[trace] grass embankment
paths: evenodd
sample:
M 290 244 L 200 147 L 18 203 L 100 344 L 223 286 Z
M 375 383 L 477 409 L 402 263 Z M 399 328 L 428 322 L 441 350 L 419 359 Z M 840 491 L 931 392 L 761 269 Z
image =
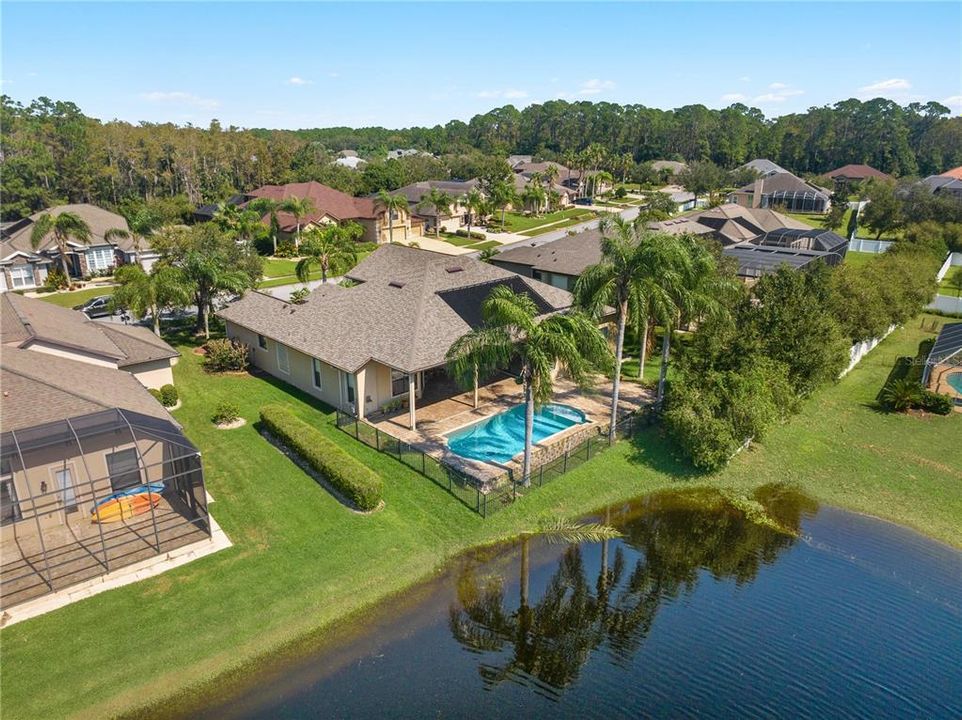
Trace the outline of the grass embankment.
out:
M 411 470 L 334 429 L 331 411 L 278 381 L 250 376 L 210 377 L 201 370 L 198 357 L 187 351 L 174 371 L 184 404 L 175 414 L 203 454 L 213 513 L 233 541 L 234 547 L 159 576 L 91 598 L 2 631 L 3 718 L 103 717 L 184 691 L 188 686 L 209 683 L 206 693 L 224 685 L 218 675 L 255 661 L 257 657 L 340 620 L 428 576 L 457 551 L 535 527 L 541 517 L 580 515 L 601 505 L 664 488 L 706 485 L 748 491 L 770 482 L 793 482 L 819 501 L 890 519 L 962 547 L 962 415 L 922 418 L 879 412 L 874 400 L 899 355 L 915 355 L 920 341 L 933 337 L 915 322 L 895 332 L 840 383 L 816 393 L 790 422 L 773 430 L 763 444 L 738 455 L 727 469 L 709 477 L 693 474 L 654 428 L 603 453 L 562 478 L 484 520 Z M 253 425 L 261 405 L 281 402 L 384 478 L 384 509 L 364 517 L 346 509 L 260 436 Z M 226 399 L 236 403 L 249 424 L 236 430 L 220 431 L 209 422 L 210 409 Z
M 874 261 L 878 256 L 878 254 L 870 253 L 848 251 L 845 256 L 844 263 L 849 265 L 853 265 L 857 267 L 862 267 Z
M 63 307 L 71 308 L 84 303 L 92 298 L 107 295 L 112 295 L 116 286 L 109 285 L 105 286 L 99 286 L 71 292 L 61 292 L 42 295 L 38 296 L 38 299 Z

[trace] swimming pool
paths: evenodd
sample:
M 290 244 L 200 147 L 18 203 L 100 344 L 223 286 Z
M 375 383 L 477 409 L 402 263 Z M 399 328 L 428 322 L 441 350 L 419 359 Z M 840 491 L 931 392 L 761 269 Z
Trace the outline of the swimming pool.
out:
M 947 377 L 947 381 L 950 386 L 957 392 L 962 396 L 962 372 L 952 372 Z
M 448 434 L 448 445 L 452 452 L 462 456 L 488 462 L 505 463 L 524 450 L 525 422 L 525 406 L 520 404 L 466 428 Z M 576 408 L 560 404 L 548 404 L 535 411 L 533 425 L 533 443 L 539 442 L 568 428 L 586 422 L 585 414 Z

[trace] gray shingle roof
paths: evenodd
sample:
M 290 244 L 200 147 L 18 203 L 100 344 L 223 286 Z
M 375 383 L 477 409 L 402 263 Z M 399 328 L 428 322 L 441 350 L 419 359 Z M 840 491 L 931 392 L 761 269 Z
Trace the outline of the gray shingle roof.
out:
M 152 360 L 175 357 L 179 354 L 175 349 L 145 328 L 126 326 L 90 320 L 82 313 L 39 300 L 5 292 L 0 298 L 3 325 L 0 329 L 0 344 L 25 346 L 37 341 L 94 354 L 114 361 L 122 367 Z
M 491 259 L 494 264 L 509 263 L 528 266 L 535 270 L 573 276 L 578 276 L 589 266 L 596 264 L 602 259 L 600 246 L 601 234 L 598 229 L 589 229 L 577 234 L 566 236 L 557 240 L 536 246 L 521 246 L 499 253 Z
M 766 232 L 780 228 L 811 229 L 811 226 L 772 210 L 760 208 L 748 208 L 732 203 L 727 203 L 710 209 L 700 210 L 665 221 L 650 223 L 649 228 L 674 234 L 692 233 L 702 235 L 711 233 L 724 244 L 732 244 L 751 240 Z
M 110 244 L 117 245 L 117 241 L 109 242 L 103 237 L 109 229 L 129 230 L 128 222 L 122 216 L 93 205 L 84 203 L 57 206 L 31 215 L 30 222 L 10 234 L 4 245 L 4 256 L 8 255 L 10 249 L 30 253 L 34 252 L 30 239 L 34 223 L 42 214 L 58 215 L 64 212 L 72 212 L 81 217 L 91 229 L 91 246 Z M 51 233 L 44 237 L 36 251 L 57 250 Z
M 217 314 L 221 317 L 351 373 L 372 359 L 401 371 L 414 372 L 443 364 L 448 347 L 458 338 L 470 330 L 475 317 L 464 308 L 467 303 L 477 303 L 497 284 L 506 283 L 528 292 L 548 313 L 571 307 L 570 293 L 471 258 L 453 256 L 396 245 L 384 245 L 363 261 L 347 275 L 361 284 L 350 288 L 323 285 L 312 293 L 304 304 L 296 305 L 259 293 L 250 293 Z
M 775 163 L 767 159 L 754 159 L 737 168 L 740 169 L 750 169 L 754 170 L 762 175 L 766 175 L 774 173 L 787 173 L 788 171 Z
M 127 372 L 44 354 L 42 362 L 38 362 L 38 355 L 31 351 L 5 347 L 0 358 L 0 382 L 3 392 L 0 402 L 0 430 L 5 432 L 117 407 L 130 410 L 176 423 L 158 401 L 153 398 L 139 381 Z

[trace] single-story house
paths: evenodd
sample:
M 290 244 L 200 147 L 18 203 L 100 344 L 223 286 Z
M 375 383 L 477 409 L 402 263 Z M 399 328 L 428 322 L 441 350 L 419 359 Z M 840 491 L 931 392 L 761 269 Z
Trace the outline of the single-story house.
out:
M 922 380 L 923 386 L 930 390 L 948 395 L 954 398 L 956 410 L 962 412 L 962 322 L 944 323 L 927 357 Z
M 399 159 L 405 157 L 414 156 L 418 155 L 428 157 L 434 157 L 433 153 L 412 148 L 406 149 L 394 149 L 387 151 L 386 160 Z
M 29 350 L 5 346 L 0 361 L 0 540 L 3 561 L 0 573 L 0 604 L 4 612 L 45 595 L 94 581 L 99 576 L 157 556 L 164 556 L 211 537 L 200 453 L 184 436 L 178 422 L 128 372 L 52 354 L 41 361 Z M 118 510 L 113 494 L 138 495 L 143 502 L 132 506 L 122 522 L 111 522 L 111 513 Z
M 765 233 L 782 228 L 791 228 L 801 230 L 811 229 L 810 225 L 770 209 L 746 207 L 732 203 L 727 203 L 722 205 L 663 221 L 649 223 L 648 227 L 653 230 L 675 234 L 692 234 L 712 237 L 725 245 L 730 245 L 754 240 Z
M 106 272 L 119 265 L 130 262 L 141 262 L 147 270 L 157 258 L 145 239 L 133 236 L 126 220 L 123 216 L 93 205 L 81 203 L 53 207 L 12 223 L 5 224 L 0 235 L 0 292 L 15 289 L 31 289 L 45 285 L 47 273 L 54 267 L 60 267 L 60 253 L 51 233 L 44 237 L 34 250 L 31 237 L 36 220 L 45 213 L 56 216 L 64 212 L 74 213 L 87 223 L 91 232 L 91 242 L 85 245 L 72 239 L 68 242 L 67 265 L 71 277 L 81 278 L 97 272 Z M 126 232 L 129 237 L 106 237 L 112 229 Z
M 457 257 L 399 245 L 383 245 L 346 274 L 354 286 L 322 285 L 311 293 L 303 304 L 295 304 L 258 292 L 251 292 L 217 313 L 225 321 L 227 335 L 250 346 L 252 365 L 332 405 L 360 418 L 407 402 L 411 430 L 415 429 L 415 403 L 434 382 L 445 379 L 446 354 L 454 341 L 481 324 L 481 305 L 495 287 L 506 285 L 519 292 L 525 292 L 536 302 L 542 315 L 564 311 L 572 305 L 571 293 L 469 257 Z
M 552 242 L 536 245 L 521 245 L 501 252 L 489 259 L 489 263 L 523 276 L 531 278 L 568 291 L 572 291 L 579 275 L 588 267 L 601 261 L 601 232 L 597 229 L 588 229 L 573 235 L 568 235 Z
M 939 175 L 934 175 L 926 177 L 921 182 L 934 194 L 962 199 L 962 166 L 949 170 Z
M 207 222 L 213 219 L 221 207 L 221 203 L 209 203 L 198 205 L 193 212 L 193 220 L 196 222 Z M 247 197 L 242 194 L 235 194 L 228 198 L 223 204 L 227 205 L 240 206 L 247 202 Z
M 432 232 L 439 223 L 441 229 L 448 232 L 453 232 L 467 224 L 468 212 L 460 202 L 470 191 L 479 189 L 479 180 L 473 179 L 466 181 L 430 180 L 418 182 L 399 188 L 391 193 L 403 195 L 408 201 L 410 214 L 423 220 L 425 232 Z M 439 217 L 436 209 L 431 203 L 423 203 L 431 190 L 440 190 L 450 196 L 454 203 Z
M 507 159 L 509 166 L 513 169 L 517 166 L 521 164 L 527 163 L 531 163 L 534 157 L 530 155 L 510 155 Z
M 776 208 L 792 212 L 824 213 L 829 211 L 831 204 L 831 192 L 811 184 L 788 172 L 774 172 L 758 178 L 753 182 L 731 193 L 727 201 L 751 208 Z
M 824 261 L 834 265 L 838 261 L 835 255 L 820 251 L 745 243 L 735 244 L 722 249 L 723 257 L 734 259 L 738 263 L 737 276 L 747 283 L 753 283 L 764 275 L 773 273 L 780 267 L 785 265 L 792 269 L 802 269 L 818 261 Z
M 345 167 L 349 169 L 356 170 L 367 164 L 367 161 L 355 155 L 353 156 L 339 157 L 333 161 L 333 164 Z
M 314 210 L 299 219 L 301 230 L 332 223 L 357 222 L 364 230 L 361 242 L 385 243 L 390 241 L 392 222 L 394 238 L 402 237 L 406 238 L 413 234 L 420 234 L 420 225 L 412 226 L 410 214 L 402 210 L 391 214 L 393 220 L 389 220 L 389 213 L 373 198 L 357 198 L 315 181 L 280 185 L 266 185 L 247 193 L 245 206 L 257 198 L 266 198 L 280 202 L 294 197 L 310 199 Z M 277 212 L 281 233 L 289 237 L 293 236 L 297 227 L 297 219 L 289 213 Z M 265 214 L 262 221 L 266 224 L 270 223 L 270 214 Z
M 664 160 L 657 160 L 650 163 L 653 170 L 661 177 L 663 182 L 673 182 L 678 176 L 678 175 L 688 167 L 686 163 L 678 161 Z
M 38 299 L 25 297 L 15 293 L 5 293 L 0 298 L 0 345 L 3 353 L 16 349 L 44 354 L 43 358 L 33 355 L 35 363 L 42 364 L 47 362 L 49 356 L 61 357 L 89 365 L 121 370 L 133 375 L 145 388 L 156 388 L 173 383 L 172 368 L 179 358 L 179 352 L 145 327 L 89 320 L 83 313 L 58 306 Z
M 544 176 L 548 172 L 554 171 L 554 177 L 551 189 L 569 196 L 569 200 L 582 195 L 587 191 L 586 184 L 590 178 L 597 174 L 597 171 L 582 171 L 570 168 L 554 161 L 545 161 L 537 162 L 529 161 L 518 163 L 512 167 L 515 173 L 529 180 L 536 175 Z M 601 181 L 594 190 L 594 194 L 603 194 L 612 188 L 609 183 Z
M 824 174 L 837 182 L 858 182 L 873 178 L 891 180 L 891 176 L 868 165 L 862 164 L 848 164 Z

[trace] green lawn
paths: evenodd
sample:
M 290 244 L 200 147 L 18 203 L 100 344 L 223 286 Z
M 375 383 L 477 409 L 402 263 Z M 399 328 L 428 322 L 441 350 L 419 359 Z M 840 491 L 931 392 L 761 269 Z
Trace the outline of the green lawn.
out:
M 858 252 L 848 251 L 845 256 L 844 262 L 849 265 L 853 265 L 858 267 L 862 267 L 874 261 L 878 256 L 878 254 L 872 253 Z
M 962 281 L 962 266 L 951 267 L 939 285 L 939 289 L 942 294 L 953 295 L 959 296 L 961 294 L 958 288 L 954 283 L 957 281 Z
M 574 218 L 590 219 L 596 213 L 582 208 L 577 207 L 538 216 L 520 214 L 512 212 L 506 213 L 504 231 L 509 232 L 519 233 L 551 223 Z
M 268 257 L 264 259 L 264 268 L 263 273 L 265 277 L 270 278 L 288 276 L 294 275 L 296 266 L 298 261 L 294 259 L 284 258 Z
M 440 235 L 440 239 L 458 247 L 465 247 L 480 242 L 477 238 L 463 237 L 452 233 L 442 232 Z
M 113 294 L 116 286 L 100 286 L 93 288 L 89 288 L 78 291 L 53 293 L 45 295 L 39 296 L 39 299 L 63 307 L 73 307 L 83 303 L 92 298 L 100 296 Z
M 597 216 L 595 213 L 590 213 L 580 216 L 576 216 L 554 224 L 533 229 L 528 231 L 522 232 L 520 234 L 527 237 L 534 237 L 549 232 L 580 224 L 592 219 Z
M 258 283 L 257 288 L 262 289 L 294 284 L 299 282 L 295 274 L 297 260 L 277 258 L 264 258 L 264 274 L 267 279 Z M 371 254 L 372 250 L 361 250 L 356 253 L 358 263 Z M 321 280 L 321 271 L 313 270 L 309 276 L 309 280 Z
M 158 710 L 173 712 L 177 695 L 190 686 L 208 693 L 227 686 L 258 658 L 311 634 L 320 638 L 324 629 L 432 574 L 455 552 L 536 526 L 538 518 L 579 515 L 597 507 L 662 488 L 710 485 L 746 491 L 769 482 L 794 482 L 818 501 L 888 518 L 962 548 L 962 415 L 920 418 L 880 412 L 873 401 L 899 355 L 915 355 L 920 341 L 933 336 L 914 321 L 892 335 L 843 380 L 807 399 L 801 413 L 711 477 L 694 474 L 654 428 L 603 453 L 562 478 L 485 520 L 409 469 L 334 429 L 331 411 L 277 381 L 250 376 L 210 377 L 201 370 L 198 357 L 187 351 L 174 371 L 184 404 L 175 414 L 203 454 L 212 512 L 233 541 L 234 547 L 150 579 L 102 594 L 0 632 L 2 647 L 3 718 L 106 717 L 145 703 L 165 703 Z M 386 507 L 371 516 L 356 515 L 344 507 L 259 436 L 254 426 L 260 405 L 280 401 L 384 477 Z M 236 403 L 249 424 L 237 430 L 219 431 L 209 422 L 210 409 L 226 399 Z
M 500 246 L 502 244 L 495 240 L 486 240 L 469 245 L 468 247 L 473 250 L 484 250 Z

